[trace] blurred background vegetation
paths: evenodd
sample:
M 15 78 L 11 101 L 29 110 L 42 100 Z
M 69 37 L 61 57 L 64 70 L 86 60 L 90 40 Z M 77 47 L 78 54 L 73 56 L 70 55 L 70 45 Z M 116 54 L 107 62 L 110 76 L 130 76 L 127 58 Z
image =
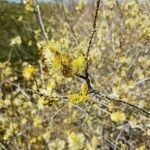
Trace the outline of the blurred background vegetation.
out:
M 36 42 L 41 38 L 42 39 L 40 31 L 39 26 L 36 20 L 35 14 L 31 12 L 24 9 L 24 5 L 20 3 L 11 3 L 7 1 L 0 1 L 0 32 L 1 30 L 0 37 L 0 61 L 5 61 L 8 59 L 10 52 L 11 54 L 11 62 L 15 63 L 18 61 L 35 61 L 39 58 L 37 50 L 37 46 Z M 44 16 L 44 22 L 47 29 L 48 36 L 51 37 L 51 31 L 49 28 L 56 25 L 56 24 L 50 21 L 53 16 L 54 18 L 55 8 L 53 7 L 57 7 L 57 4 L 47 3 L 40 3 L 42 16 L 43 14 Z M 10 43 L 12 38 L 17 37 L 15 36 L 20 36 L 22 41 L 20 46 L 18 46 L 12 47 Z M 49 19 L 47 21 L 46 17 L 47 18 Z
M 91 83 L 94 89 L 116 98 L 121 97 L 122 100 L 140 108 L 136 109 L 124 104 L 100 98 L 93 95 L 87 95 L 90 97 L 88 101 L 75 104 L 68 99 L 63 99 L 58 100 L 58 97 L 67 96 L 74 93 L 80 95 L 82 91 L 83 80 L 74 75 L 68 78 L 63 74 L 69 70 L 59 70 L 59 59 L 54 65 L 47 63 L 53 59 L 51 54 L 45 52 L 43 57 L 43 51 L 42 46 L 46 43 L 44 37 L 37 20 L 37 11 L 32 4 L 32 0 L 25 0 L 29 3 L 12 3 L 2 0 L 0 2 L 0 149 L 10 149 L 14 150 L 18 149 L 31 150 L 124 150 L 150 150 L 150 118 L 139 110 L 141 108 L 148 112 L 150 109 L 150 91 L 150 83 L 150 5 L 147 0 L 143 1 L 133 0 L 101 0 L 97 22 L 96 31 L 89 56 L 89 71 Z M 66 62 L 69 60 L 77 60 L 75 64 L 78 68 L 80 74 L 84 74 L 85 65 L 84 57 L 92 30 L 92 25 L 95 11 L 96 0 L 87 1 L 85 0 L 54 0 L 53 3 L 39 3 L 42 18 L 46 32 L 51 43 L 44 48 L 55 48 L 58 46 L 52 44 L 54 40 L 60 44 L 59 51 L 60 57 L 68 58 Z M 38 92 L 46 94 L 53 97 L 48 99 L 41 96 Z

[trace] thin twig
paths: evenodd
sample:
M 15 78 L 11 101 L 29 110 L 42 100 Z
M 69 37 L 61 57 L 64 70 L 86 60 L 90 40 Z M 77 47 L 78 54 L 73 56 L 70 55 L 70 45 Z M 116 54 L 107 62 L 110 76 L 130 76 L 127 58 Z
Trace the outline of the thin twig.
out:
M 36 8 L 35 13 L 36 18 L 41 30 L 45 40 L 48 41 L 48 36 L 45 30 L 44 25 L 41 14 L 40 8 L 38 4 L 37 0 L 33 0 L 34 7 Z
M 87 50 L 85 55 L 86 63 L 85 72 L 85 76 L 88 77 L 88 70 L 89 64 L 88 59 L 90 50 L 92 45 L 92 40 L 93 42 L 94 35 L 96 32 L 96 26 L 98 14 L 98 12 L 100 4 L 100 0 L 97 0 L 96 5 L 96 9 L 93 23 L 92 28 L 93 28 L 91 34 L 89 41 Z
M 73 34 L 72 35 L 77 46 L 78 44 L 79 46 L 79 42 L 73 27 L 73 25 L 72 25 L 70 20 L 69 20 L 67 15 L 66 12 L 64 5 L 63 0 L 61 0 L 61 6 L 65 16 L 66 20 L 66 21 L 68 24 L 71 32 L 69 32 Z
M 68 104 L 69 103 L 65 103 L 62 107 L 57 110 L 51 118 L 49 118 L 49 120 L 53 120 L 57 114 L 61 112 L 63 108 L 64 109 Z
M 5 143 L 4 145 L 1 141 L 0 143 L 0 147 L 4 150 L 8 150 L 8 149 L 5 145 Z
M 102 98 L 106 99 L 110 101 L 113 101 L 125 104 L 126 105 L 133 107 L 131 108 L 136 108 L 136 109 L 141 111 L 147 115 L 149 116 L 150 114 L 149 112 L 143 109 L 138 107 L 139 106 L 132 105 L 134 104 L 129 103 L 117 98 L 113 98 L 106 94 L 102 93 L 98 92 L 100 91 L 94 90 L 90 93 L 93 93 L 100 96 Z
M 122 134 L 124 129 L 122 129 L 118 135 L 115 141 L 114 150 L 118 150 L 117 149 L 118 142 Z
M 45 93 L 40 93 L 42 92 L 34 90 L 27 88 L 29 89 L 26 89 L 27 92 L 32 94 L 36 94 L 43 97 L 47 99 L 55 99 L 53 98 L 60 99 L 67 99 L 67 97 L 65 96 L 49 96 L 49 95 Z
M 146 78 L 143 80 L 138 81 L 135 83 L 135 87 L 137 85 L 143 84 L 145 82 L 150 81 L 150 78 Z

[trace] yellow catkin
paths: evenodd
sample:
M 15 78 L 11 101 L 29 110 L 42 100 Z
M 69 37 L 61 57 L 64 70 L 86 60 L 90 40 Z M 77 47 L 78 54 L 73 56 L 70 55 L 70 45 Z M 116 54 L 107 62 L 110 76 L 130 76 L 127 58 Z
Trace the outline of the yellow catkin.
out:
M 50 40 L 50 42 L 49 40 L 47 44 L 46 42 L 45 48 L 46 48 L 50 51 L 54 53 L 56 53 L 60 50 L 60 46 L 59 42 L 54 40 Z
M 72 94 L 68 96 L 68 98 L 71 102 L 75 104 L 78 103 L 87 101 L 89 98 L 88 92 L 88 88 L 86 83 L 83 83 L 81 87 L 81 93 L 76 94 Z
M 35 67 L 31 65 L 28 65 L 24 67 L 23 70 L 23 77 L 27 80 L 28 80 L 32 79 L 34 75 L 36 72 L 36 68 Z
M 81 91 L 82 95 L 86 96 L 87 94 L 88 96 L 88 87 L 86 83 L 83 83 L 81 86 Z
M 81 95 L 79 94 L 72 94 L 68 96 L 68 98 L 71 102 L 75 104 L 79 102 L 81 98 Z
M 117 122 L 122 122 L 126 120 L 126 117 L 124 113 L 120 111 L 116 111 L 118 112 L 113 112 L 110 117 L 112 121 Z
M 69 55 L 62 55 L 61 58 L 61 71 L 64 76 L 68 78 L 73 76 L 73 69 L 71 65 L 72 59 Z
M 72 66 L 74 70 L 76 73 L 80 73 L 84 68 L 85 63 L 85 59 L 83 55 L 82 55 L 78 57 L 72 61 Z

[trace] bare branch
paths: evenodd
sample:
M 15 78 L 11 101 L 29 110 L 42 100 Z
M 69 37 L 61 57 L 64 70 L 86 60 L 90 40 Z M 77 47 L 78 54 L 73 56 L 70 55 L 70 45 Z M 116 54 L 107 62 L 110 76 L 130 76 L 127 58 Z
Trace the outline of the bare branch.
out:
M 40 8 L 37 2 L 37 0 L 33 0 L 34 7 L 36 8 L 35 13 L 36 18 L 42 32 L 43 36 L 46 41 L 48 41 L 48 36 L 45 30 L 43 20 L 42 20 Z
M 0 143 L 0 147 L 4 150 L 8 150 L 8 149 L 5 144 L 4 145 L 1 141 Z
M 106 99 L 110 101 L 114 101 L 117 102 L 122 103 L 128 106 L 132 106 L 131 107 L 141 111 L 147 115 L 148 117 L 150 114 L 148 111 L 147 111 L 141 108 L 139 108 L 139 107 L 132 104 L 124 101 L 119 98 L 113 98 L 106 94 L 105 94 L 93 89 L 94 90 L 90 93 L 93 93 L 101 97 L 102 98 Z
M 90 50 L 92 45 L 92 40 L 93 42 L 94 35 L 96 32 L 96 26 L 98 14 L 98 12 L 100 4 L 100 0 L 97 0 L 96 5 L 96 9 L 94 18 L 92 28 L 93 28 L 91 33 L 90 40 L 89 41 L 87 50 L 85 55 L 86 63 L 85 72 L 85 76 L 88 77 L 88 70 L 89 64 L 88 59 Z
M 42 93 L 39 91 L 34 90 L 30 89 L 26 89 L 27 92 L 32 94 L 36 94 L 43 97 L 47 99 L 55 99 L 55 98 L 60 100 L 61 99 L 67 99 L 67 97 L 65 96 L 54 96 L 56 97 L 52 96 L 47 95 L 49 94 L 43 93 Z
M 92 93 L 99 96 L 100 100 L 102 99 L 106 99 L 110 101 L 113 101 L 125 104 L 126 105 L 141 111 L 147 115 L 148 117 L 150 114 L 148 111 L 147 111 L 141 108 L 139 108 L 139 107 L 132 104 L 124 101 L 119 98 L 112 97 L 106 94 L 100 92 L 96 90 L 91 87 L 90 80 L 87 80 L 87 78 L 83 76 L 77 76 L 80 78 L 84 79 L 86 82 L 88 86 L 89 88 L 90 86 L 89 93 L 89 94 L 93 94 Z M 27 89 L 26 91 L 32 94 L 37 94 L 45 98 L 49 99 L 53 99 L 55 98 L 60 100 L 63 99 L 68 99 L 68 97 L 66 96 L 55 96 L 57 97 L 50 96 L 44 93 L 39 92 L 41 91 L 36 91 L 31 89 Z

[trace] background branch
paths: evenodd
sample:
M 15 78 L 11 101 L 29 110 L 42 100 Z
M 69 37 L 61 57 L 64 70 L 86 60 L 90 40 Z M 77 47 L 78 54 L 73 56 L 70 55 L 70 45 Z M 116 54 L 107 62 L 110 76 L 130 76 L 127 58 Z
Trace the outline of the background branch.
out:
M 45 30 L 44 25 L 41 14 L 40 8 L 38 4 L 37 0 L 33 0 L 34 7 L 36 8 L 35 13 L 36 19 L 39 25 L 42 32 L 43 36 L 46 41 L 48 41 L 48 36 Z

